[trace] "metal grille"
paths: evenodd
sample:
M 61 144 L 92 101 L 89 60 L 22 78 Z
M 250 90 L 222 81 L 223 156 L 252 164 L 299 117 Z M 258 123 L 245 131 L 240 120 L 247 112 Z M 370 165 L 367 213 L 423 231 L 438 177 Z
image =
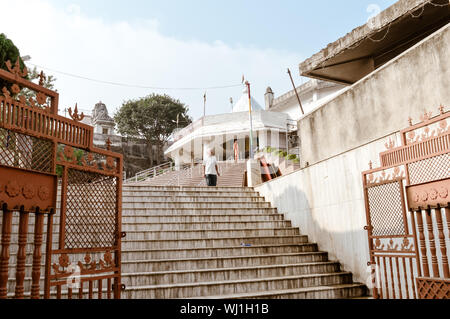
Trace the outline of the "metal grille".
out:
M 107 248 L 115 246 L 116 230 L 117 221 L 116 202 L 116 177 L 105 176 L 97 173 L 86 172 L 73 169 L 68 169 L 68 176 L 65 236 L 65 248 L 69 249 L 82 248 Z
M 442 155 L 423 160 L 409 164 L 409 170 L 410 184 L 414 185 L 434 181 L 444 179 L 450 177 L 450 152 Z
M 53 142 L 48 140 L 38 138 L 14 132 L 6 129 L 0 128 L 0 165 L 3 165 L 18 168 L 43 172 L 50 173 L 53 171 Z
M 450 280 L 443 280 L 427 278 L 417 278 L 417 284 L 419 299 L 450 299 Z
M 399 235 L 406 235 L 402 201 L 401 197 L 402 195 L 400 182 L 394 180 L 394 182 L 373 186 L 368 188 L 368 197 L 370 214 L 371 226 L 373 227 L 372 234 L 374 236 L 383 236 L 388 235 L 392 236 Z

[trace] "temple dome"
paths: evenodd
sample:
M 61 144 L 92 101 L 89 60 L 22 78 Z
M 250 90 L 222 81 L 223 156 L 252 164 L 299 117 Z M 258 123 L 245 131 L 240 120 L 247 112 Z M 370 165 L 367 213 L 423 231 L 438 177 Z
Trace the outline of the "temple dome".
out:
M 232 112 L 233 113 L 244 112 L 248 112 L 249 110 L 248 93 L 248 89 L 246 85 L 241 96 L 241 97 L 238 101 L 234 106 Z M 263 110 L 263 109 L 256 100 L 252 97 L 251 96 L 252 111 L 258 111 Z
M 107 108 L 105 104 L 100 101 L 100 102 L 96 104 L 92 113 L 93 122 L 95 123 L 99 121 L 108 122 L 114 123 L 114 120 L 109 116 Z

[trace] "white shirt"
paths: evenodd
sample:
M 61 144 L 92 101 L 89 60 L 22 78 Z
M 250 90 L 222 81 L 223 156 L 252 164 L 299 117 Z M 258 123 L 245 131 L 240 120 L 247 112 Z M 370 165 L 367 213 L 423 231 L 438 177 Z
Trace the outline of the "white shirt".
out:
M 210 156 L 203 161 L 203 165 L 205 166 L 205 175 L 217 175 L 216 167 L 217 163 L 215 156 Z

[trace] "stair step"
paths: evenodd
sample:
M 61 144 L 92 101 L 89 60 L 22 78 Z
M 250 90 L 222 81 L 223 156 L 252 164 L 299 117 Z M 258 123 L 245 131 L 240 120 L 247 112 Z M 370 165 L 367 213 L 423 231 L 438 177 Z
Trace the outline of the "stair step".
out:
M 136 190 L 122 190 L 122 197 L 140 196 L 138 197 L 145 196 L 160 196 L 158 197 L 167 196 L 169 197 L 174 196 L 198 196 L 200 192 L 196 191 L 158 191 Z M 202 196 L 227 197 L 229 196 L 236 197 L 259 196 L 259 193 L 255 191 L 221 191 L 223 192 L 217 191 L 203 191 L 200 193 Z
M 210 231 L 232 229 L 238 230 L 249 229 L 264 229 L 287 228 L 291 228 L 291 222 L 282 220 L 283 221 L 254 221 L 238 222 L 240 221 L 232 222 L 219 222 L 215 221 L 205 222 L 186 222 L 182 223 L 178 222 L 148 223 L 131 223 L 127 222 L 122 224 L 122 230 L 127 232 L 132 231 L 171 231 L 176 228 L 179 231 L 185 231 L 190 230 L 204 231 L 208 230 Z
M 257 278 L 238 280 L 188 283 L 164 285 L 134 286 L 128 286 L 124 292 L 122 292 L 124 298 L 139 299 L 163 299 L 188 298 L 205 296 L 226 295 L 265 291 L 271 291 L 334 285 L 348 284 L 352 284 L 352 275 L 348 272 L 316 274 L 263 278 Z
M 275 236 L 291 236 L 300 235 L 298 228 L 292 228 L 262 229 L 256 228 L 254 229 L 230 229 L 208 230 L 177 230 L 151 231 L 136 231 L 126 230 L 127 235 L 126 238 L 131 241 L 136 240 L 169 240 L 198 239 L 196 240 L 209 239 L 230 238 L 241 237 L 245 238 L 252 237 Z
M 225 202 L 223 203 L 232 202 L 265 202 L 264 198 L 257 196 L 249 196 L 251 195 L 243 196 L 231 196 L 227 195 L 219 196 L 173 196 L 166 195 L 162 196 L 146 196 L 123 196 L 122 201 L 123 203 L 146 202 L 157 203 L 164 202 L 184 202 L 182 203 L 191 202 Z
M 122 261 L 122 269 L 125 273 L 140 272 L 177 271 L 175 270 L 198 269 L 225 268 L 258 266 L 276 264 L 286 264 L 318 262 L 323 262 L 328 261 L 328 254 L 324 252 L 310 252 L 308 253 L 296 253 L 274 254 L 247 256 L 197 258 L 150 260 L 136 260 Z
M 306 275 L 340 272 L 340 267 L 339 263 L 333 262 L 316 262 L 314 263 L 275 265 L 270 265 L 246 267 L 240 267 L 192 270 L 167 271 L 159 272 L 138 272 L 123 274 L 122 281 L 128 286 L 167 285 L 173 283 L 181 284 L 182 283 L 195 283 L 239 280 L 248 279 L 279 277 L 287 277 L 297 275 Z
M 158 249 L 183 248 L 185 249 L 200 248 L 214 248 L 228 246 L 238 246 L 243 243 L 252 245 L 273 244 L 295 244 L 306 243 L 308 240 L 307 236 L 295 235 L 291 236 L 264 236 L 260 237 L 220 238 L 198 239 L 185 239 L 163 240 L 122 240 L 122 250 L 135 249 L 151 248 Z
M 324 286 L 303 288 L 281 290 L 234 294 L 228 295 L 208 296 L 192 298 L 190 299 L 220 299 L 224 300 L 243 299 L 350 299 L 348 298 L 358 299 L 363 295 L 367 294 L 367 290 L 365 286 L 359 283 L 352 283 L 350 284 L 345 284 Z
M 209 215 L 213 214 L 230 215 L 234 214 L 241 215 L 269 214 L 273 214 L 277 213 L 277 209 L 273 208 L 250 208 L 246 209 L 242 208 L 231 208 L 227 207 L 223 208 L 203 208 L 199 209 L 191 208 L 185 208 L 181 207 L 179 208 L 145 208 L 123 209 L 122 213 L 124 217 L 125 216 L 143 215 L 144 214 L 148 216 L 153 215 L 164 215 L 168 216 L 183 215 Z
M 124 225 L 135 223 L 155 224 L 168 223 L 177 223 L 181 224 L 188 223 L 224 223 L 239 222 L 246 223 L 278 221 L 284 221 L 284 215 L 280 214 L 217 214 L 213 212 L 208 213 L 210 214 L 196 215 L 149 215 L 143 214 L 131 216 L 127 215 L 123 216 L 122 219 Z
M 154 247 L 150 247 L 150 249 L 131 249 L 122 251 L 122 260 L 143 260 L 152 259 L 156 260 L 167 259 L 190 258 L 203 258 L 207 255 L 209 258 L 220 257 L 228 257 L 248 255 L 263 255 L 267 254 L 298 253 L 317 252 L 318 250 L 317 244 L 310 243 L 290 244 L 279 244 L 271 243 L 264 245 L 253 245 L 250 247 L 244 247 L 239 245 L 235 246 L 225 246 L 214 248 L 191 248 L 188 250 L 183 248 L 163 249 L 155 249 Z
M 124 202 L 122 206 L 125 211 L 125 209 L 154 208 L 164 208 L 168 209 L 177 208 L 183 208 L 200 209 L 204 208 L 217 209 L 225 208 L 229 209 L 232 208 L 241 209 L 252 208 L 256 209 L 261 208 L 271 208 L 271 204 L 267 202 L 248 202 L 236 201 L 228 203 L 224 202 L 180 202 Z

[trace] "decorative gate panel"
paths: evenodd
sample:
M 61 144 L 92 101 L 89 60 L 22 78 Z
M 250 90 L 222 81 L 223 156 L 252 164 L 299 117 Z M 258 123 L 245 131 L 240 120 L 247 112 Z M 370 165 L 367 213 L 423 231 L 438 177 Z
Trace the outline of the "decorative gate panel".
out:
M 370 256 L 369 264 L 372 268 L 374 291 L 375 298 L 399 299 L 408 298 L 448 298 L 450 287 L 449 281 L 450 277 L 448 258 L 450 247 L 446 246 L 449 240 L 450 224 L 449 208 L 450 196 L 450 126 L 447 122 L 450 112 L 445 113 L 442 105 L 439 115 L 431 119 L 431 113 L 426 113 L 419 124 L 413 126 L 411 119 L 409 128 L 401 131 L 402 146 L 395 148 L 391 139 L 386 145 L 388 151 L 380 154 L 381 168 L 373 169 L 370 162 L 370 170 L 363 173 L 363 180 L 367 219 L 367 224 L 365 228 L 368 232 Z
M 93 128 L 80 122 L 85 116 L 69 109 L 71 120 L 58 115 L 58 94 L 26 80 L 27 71 L 17 63 L 13 68 L 8 62 L 9 71 L 0 70 L 0 79 L 10 82 L 10 86 L 3 88 L 0 98 L 0 211 L 1 217 L 0 298 L 21 298 L 25 297 L 40 298 L 44 292 L 44 298 L 120 298 L 121 285 L 121 239 L 124 235 L 121 230 L 122 155 L 111 152 L 109 142 L 106 150 L 93 148 Z M 20 93 L 23 87 L 36 92 L 36 98 L 25 99 Z M 28 263 L 32 264 L 31 281 L 25 277 Z M 41 274 L 41 263 L 45 259 L 45 271 Z M 29 229 L 34 221 L 34 232 L 29 234 Z M 9 271 L 14 262 L 16 267 Z

